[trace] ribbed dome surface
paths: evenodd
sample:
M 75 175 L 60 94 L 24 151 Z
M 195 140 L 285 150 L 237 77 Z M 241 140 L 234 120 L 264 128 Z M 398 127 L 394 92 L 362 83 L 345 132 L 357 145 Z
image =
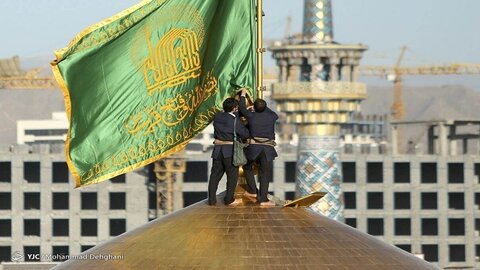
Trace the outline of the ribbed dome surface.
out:
M 97 257 L 97 259 L 84 259 L 70 260 L 60 265 L 55 269 L 223 269 L 370 269 L 409 269 L 437 269 L 434 266 L 410 254 L 355 229 L 312 212 L 305 208 L 287 208 L 277 207 L 263 208 L 244 198 L 244 204 L 236 207 L 229 207 L 219 204 L 213 207 L 201 202 L 156 220 L 95 247 L 82 254 L 84 258 Z M 122 255 L 120 259 L 105 259 L 109 256 Z

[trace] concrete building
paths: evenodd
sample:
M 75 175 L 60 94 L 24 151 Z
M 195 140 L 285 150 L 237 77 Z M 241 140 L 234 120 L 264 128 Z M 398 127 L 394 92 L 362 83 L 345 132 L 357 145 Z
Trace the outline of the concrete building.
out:
M 17 123 L 17 144 L 49 144 L 58 143 L 63 144 L 66 139 L 68 128 L 68 122 L 67 117 L 65 112 L 52 112 L 52 119 L 44 120 L 19 120 Z
M 29 259 L 26 254 L 77 254 L 97 244 L 145 223 L 149 220 L 148 200 L 138 198 L 148 198 L 148 168 L 129 173 L 99 184 L 78 189 L 74 189 L 73 180 L 66 165 L 64 152 L 54 148 L 50 149 L 49 145 L 42 145 L 38 148 L 33 148 L 26 145 L 19 145 L 13 148 L 3 148 L 0 152 L 0 261 L 10 261 L 13 253 L 18 252 L 24 255 L 24 259 L 36 261 L 41 259 L 33 258 Z M 41 261 L 50 261 L 47 257 Z

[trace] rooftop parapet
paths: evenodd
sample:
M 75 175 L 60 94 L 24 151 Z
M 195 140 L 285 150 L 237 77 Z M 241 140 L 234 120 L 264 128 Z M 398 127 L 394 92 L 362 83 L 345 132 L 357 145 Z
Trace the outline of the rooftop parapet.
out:
M 302 99 L 306 98 L 315 99 L 355 99 L 362 100 L 367 97 L 367 89 L 366 84 L 357 82 L 352 82 L 334 81 L 332 82 L 317 81 L 313 82 L 295 82 L 277 83 L 273 85 L 273 93 L 272 98 L 278 101 L 284 99 Z

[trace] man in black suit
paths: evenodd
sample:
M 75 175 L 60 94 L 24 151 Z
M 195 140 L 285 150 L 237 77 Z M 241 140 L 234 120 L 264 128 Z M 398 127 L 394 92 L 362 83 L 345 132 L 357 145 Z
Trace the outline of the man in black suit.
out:
M 238 116 L 238 101 L 233 98 L 227 98 L 223 103 L 223 111 L 216 114 L 213 121 L 215 144 L 211 157 L 213 162 L 208 187 L 208 204 L 212 205 L 216 205 L 216 193 L 219 182 L 225 172 L 227 176 L 226 194 L 224 198 L 224 203 L 227 205 L 237 205 L 242 201 L 240 199 L 235 200 L 234 195 L 235 189 L 237 185 L 239 167 L 232 164 L 233 154 L 233 148 L 234 132 L 236 132 L 237 136 L 243 139 L 249 138 L 249 133 L 246 127 L 243 125 Z
M 251 197 L 256 197 L 260 204 L 266 206 L 271 206 L 276 205 L 267 199 L 269 182 L 272 180 L 273 165 L 273 161 L 277 155 L 277 153 L 274 148 L 275 144 L 275 124 L 279 116 L 269 108 L 263 99 L 257 99 L 254 103 L 254 111 L 249 111 L 246 107 L 246 89 L 242 89 L 239 109 L 241 114 L 247 118 L 248 122 L 248 127 L 250 134 L 250 144 L 246 149 L 246 156 L 248 160 L 247 164 L 243 166 L 244 173 L 247 181 L 247 192 L 244 194 Z M 258 192 L 255 181 L 253 170 L 253 163 L 258 162 L 260 166 L 259 173 L 260 191 Z

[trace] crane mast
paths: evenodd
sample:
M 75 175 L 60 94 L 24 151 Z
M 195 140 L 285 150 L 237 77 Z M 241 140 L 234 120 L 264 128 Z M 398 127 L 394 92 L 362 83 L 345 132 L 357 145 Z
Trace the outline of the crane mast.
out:
M 403 81 L 402 75 L 400 72 L 400 65 L 404 57 L 407 48 L 408 47 L 404 46 L 401 48 L 401 52 L 393 69 L 394 73 L 393 84 L 394 82 L 394 90 L 393 103 L 391 107 L 391 114 L 393 119 L 399 121 L 404 120 L 405 114 L 405 107 L 403 101 L 403 90 L 402 79 Z

